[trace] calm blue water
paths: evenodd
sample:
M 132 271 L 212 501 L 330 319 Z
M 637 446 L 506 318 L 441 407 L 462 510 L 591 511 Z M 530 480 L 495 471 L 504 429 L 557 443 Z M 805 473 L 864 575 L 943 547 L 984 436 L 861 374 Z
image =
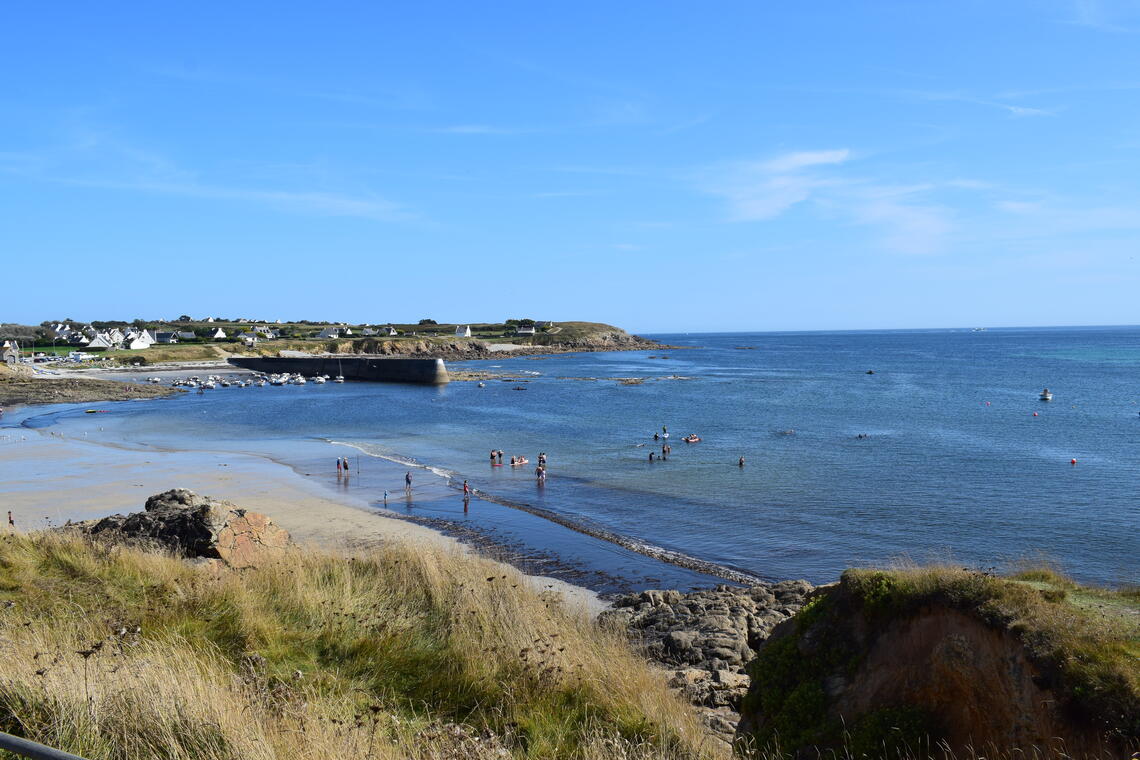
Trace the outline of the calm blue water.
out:
M 575 354 L 469 363 L 461 368 L 532 373 L 524 391 L 511 390 L 518 382 L 455 383 L 443 388 L 366 384 L 228 389 L 161 402 L 113 405 L 104 435 L 159 445 L 233 447 L 280 452 L 286 442 L 319 438 L 353 444 L 362 452 L 434 466 L 415 477 L 464 480 L 498 502 L 536 507 L 637 540 L 765 577 L 832 580 L 847 566 L 898 559 L 944 559 L 988 568 L 1026 557 L 1048 557 L 1082 580 L 1109 584 L 1140 580 L 1140 507 L 1137 496 L 1140 449 L 1140 327 L 966 331 L 658 335 L 653 338 L 687 348 L 641 352 Z M 417 515 L 456 519 L 543 549 L 542 519 L 502 517 L 518 510 L 459 511 L 454 497 L 413 505 Z M 515 470 L 488 466 L 490 448 L 530 456 L 531 466 Z M 653 433 L 668 425 L 673 452 L 668 461 L 648 463 Z M 546 487 L 536 485 L 532 465 L 541 450 L 551 457 Z M 614 377 L 645 377 L 642 385 L 620 385 Z M 1051 404 L 1036 399 L 1046 385 L 1056 394 Z M 374 503 L 383 489 L 402 488 L 386 481 L 375 483 Z M 679 439 L 693 431 L 704 440 L 690 446 Z

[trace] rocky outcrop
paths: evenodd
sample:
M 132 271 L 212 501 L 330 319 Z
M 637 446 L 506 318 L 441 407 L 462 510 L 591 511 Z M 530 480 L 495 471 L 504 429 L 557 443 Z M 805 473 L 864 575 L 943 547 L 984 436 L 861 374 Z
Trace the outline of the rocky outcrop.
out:
M 736 727 L 740 702 L 750 683 L 744 668 L 775 626 L 793 616 L 813 589 L 806 581 L 786 581 L 780 583 L 742 588 L 725 585 L 686 594 L 675 591 L 651 590 L 618 599 L 612 609 L 602 614 L 603 622 L 622 626 L 650 659 L 671 670 L 670 685 L 679 690 L 688 701 L 701 708 L 707 725 L 721 737 L 730 740 Z
M 1053 604 L 1067 635 L 1084 623 L 1058 600 L 1025 586 L 966 571 L 953 574 L 949 580 L 906 585 L 887 572 L 849 571 L 837 585 L 811 599 L 798 615 L 777 625 L 747 669 L 752 683 L 742 703 L 737 741 L 747 747 L 763 747 L 778 742 L 782 751 L 796 757 L 840 756 L 930 756 L 942 745 L 954 754 L 1082 758 L 1122 757 L 1137 738 L 1129 727 L 1140 726 L 1137 704 L 1126 692 L 1116 694 L 1110 677 L 1098 676 L 1080 685 L 1041 658 L 1051 636 L 1038 622 Z M 1074 649 L 1054 661 L 1072 660 L 1092 674 L 1092 657 Z
M 68 378 L 64 379 L 46 378 L 12 370 L 0 364 L 0 407 L 19 404 L 84 403 L 155 398 L 180 394 L 183 390 L 156 385 L 129 383 L 89 378 Z
M 214 560 L 234 568 L 255 566 L 283 552 L 290 543 L 289 534 L 265 515 L 239 508 L 229 502 L 214 500 L 185 489 L 174 489 L 148 498 L 143 511 L 125 515 L 119 514 L 70 526 L 90 535 L 159 547 L 193 559 Z

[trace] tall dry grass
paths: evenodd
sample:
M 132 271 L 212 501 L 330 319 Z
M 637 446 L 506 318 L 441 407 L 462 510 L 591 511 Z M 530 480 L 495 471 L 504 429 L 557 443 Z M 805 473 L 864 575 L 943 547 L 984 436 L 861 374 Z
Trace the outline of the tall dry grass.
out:
M 96 760 L 156 758 L 217 759 L 519 757 L 550 758 L 711 758 L 724 753 L 702 730 L 692 711 L 665 688 L 662 677 L 632 653 L 619 633 L 599 629 L 586 615 L 533 588 L 522 575 L 499 564 L 429 546 L 398 545 L 350 558 L 299 550 L 288 559 L 242 573 L 192 566 L 177 559 L 55 534 L 0 538 L 0 728 Z

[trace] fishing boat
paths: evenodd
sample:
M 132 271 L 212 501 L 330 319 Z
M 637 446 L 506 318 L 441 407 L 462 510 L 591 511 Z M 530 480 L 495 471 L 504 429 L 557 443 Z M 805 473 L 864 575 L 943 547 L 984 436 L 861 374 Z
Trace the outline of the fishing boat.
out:
M 1048 388 L 1044 388 L 1039 397 L 1040 401 L 1050 401 L 1053 399 L 1053 395 Z

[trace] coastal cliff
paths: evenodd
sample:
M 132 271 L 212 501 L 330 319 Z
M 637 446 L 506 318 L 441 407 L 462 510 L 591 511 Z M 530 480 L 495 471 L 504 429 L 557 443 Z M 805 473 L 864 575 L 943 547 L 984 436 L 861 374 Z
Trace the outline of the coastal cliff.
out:
M 325 347 L 331 353 L 352 353 L 464 360 L 487 358 L 509 354 L 513 356 L 574 352 L 635 350 L 659 348 L 660 343 L 630 334 L 619 328 L 602 323 L 570 322 L 546 332 L 495 341 L 476 339 L 403 338 L 399 339 L 365 338 L 350 340 L 328 341 Z
M 815 594 L 795 617 L 777 625 L 748 668 L 752 683 L 742 706 L 737 745 L 815 757 L 819 752 L 848 751 L 858 758 L 866 754 L 929 756 L 943 746 L 961 754 L 1025 752 L 1026 756 L 1094 758 L 1123 757 L 1140 745 L 1140 676 L 1135 649 L 1140 638 L 1140 606 L 1135 593 L 1084 589 L 1056 575 L 1039 571 L 1008 579 L 956 568 L 926 568 L 903 571 L 846 571 L 839 584 Z

